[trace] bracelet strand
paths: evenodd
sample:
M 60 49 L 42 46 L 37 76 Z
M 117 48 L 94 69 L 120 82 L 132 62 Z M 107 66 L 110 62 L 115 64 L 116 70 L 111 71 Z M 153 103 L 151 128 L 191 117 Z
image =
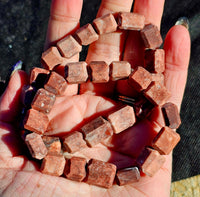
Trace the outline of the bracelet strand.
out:
M 56 46 L 51 47 L 42 54 L 41 61 L 43 68 L 36 67 L 31 70 L 30 77 L 30 85 L 23 86 L 22 95 L 22 101 L 24 105 L 22 123 L 22 130 L 21 134 L 30 152 L 32 157 L 38 160 L 42 160 L 41 168 L 41 172 L 47 174 L 57 176 L 63 176 L 71 180 L 80 182 L 83 181 L 89 184 L 107 188 L 112 187 L 114 180 L 121 186 L 139 181 L 141 171 L 151 177 L 161 168 L 165 161 L 165 155 L 170 153 L 180 140 L 180 135 L 173 130 L 178 128 L 181 122 L 177 107 L 174 103 L 167 102 L 170 97 L 170 93 L 164 85 L 165 55 L 164 49 L 158 49 L 162 43 L 162 38 L 158 29 L 154 24 L 145 24 L 145 16 L 134 13 L 121 12 L 114 15 L 110 14 L 95 19 L 92 24 L 87 24 L 79 29 L 72 35 L 68 35 L 56 43 Z M 129 85 L 138 92 L 139 96 L 136 98 L 131 98 L 124 96 L 118 96 L 117 102 L 123 102 L 121 108 L 103 117 L 101 116 L 95 118 L 76 131 L 62 137 L 48 136 L 47 128 L 49 123 L 48 115 L 55 103 L 56 97 L 63 96 L 67 88 L 68 84 L 81 84 L 89 81 L 93 83 L 108 83 L 110 79 L 112 81 L 123 80 L 127 80 Z M 82 157 L 74 156 L 73 154 L 87 147 L 94 147 L 98 144 L 126 130 L 141 120 L 149 117 L 154 108 L 159 106 L 161 108 L 165 123 L 153 140 L 150 147 L 145 147 L 142 151 L 134 164 L 123 169 L 117 169 L 117 165 L 91 158 L 89 161 Z M 144 64 L 133 69 L 128 61 L 113 61 L 110 65 L 103 61 L 93 61 L 88 64 L 84 61 L 80 62 L 70 62 L 70 58 L 82 51 L 82 45 L 88 45 L 98 40 L 100 35 L 114 32 L 118 30 L 123 31 L 139 31 L 144 44 Z M 62 72 L 58 72 L 59 67 L 63 67 Z

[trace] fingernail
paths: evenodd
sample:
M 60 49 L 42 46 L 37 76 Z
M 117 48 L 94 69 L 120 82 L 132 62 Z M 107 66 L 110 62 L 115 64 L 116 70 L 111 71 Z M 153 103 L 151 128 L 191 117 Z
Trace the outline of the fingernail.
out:
M 176 25 L 181 25 L 185 27 L 185 28 L 189 30 L 189 21 L 187 17 L 180 17 L 175 24 Z
M 12 66 L 11 65 L 10 72 L 10 77 L 18 70 L 23 70 L 23 63 L 20 59 L 17 63 Z
M 25 70 L 25 66 L 21 60 L 18 61 L 18 62 L 11 66 L 9 68 L 8 74 L 6 76 L 5 88 L 7 86 L 10 80 L 10 79 L 16 71 L 21 70 Z

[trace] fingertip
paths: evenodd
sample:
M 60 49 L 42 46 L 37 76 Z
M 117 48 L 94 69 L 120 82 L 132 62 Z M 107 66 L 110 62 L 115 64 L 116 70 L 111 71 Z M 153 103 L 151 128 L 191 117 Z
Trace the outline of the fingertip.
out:
M 146 20 L 146 23 L 151 23 L 155 24 L 158 28 L 160 28 L 160 24 L 163 12 L 165 0 L 158 0 L 160 1 L 154 0 L 135 0 L 134 7 L 134 12 L 144 15 Z
M 26 72 L 21 70 L 19 70 L 15 72 L 11 75 L 10 80 L 8 84 L 8 85 L 7 89 L 12 92 L 13 92 L 21 88 L 24 84 L 28 84 L 28 76 Z
M 82 6 L 83 2 L 83 0 L 52 0 L 51 7 L 51 16 L 62 16 L 67 18 L 69 15 L 70 20 L 72 20 L 74 16 L 74 19 L 77 21 L 75 22 L 79 21 L 79 20 L 81 13 Z
M 190 56 L 190 46 L 191 44 L 189 32 L 184 26 L 180 25 L 176 25 L 172 27 L 167 34 L 166 37 L 164 44 L 164 49 L 166 53 L 166 69 L 175 70 L 173 69 L 184 70 L 188 68 L 188 67 Z
M 118 11 L 123 12 L 129 12 L 131 9 L 131 5 L 132 7 L 133 0 L 122 0 L 124 1 L 118 0 L 102 0 L 101 3 L 101 5 L 97 14 L 97 17 L 99 17 L 107 14 L 112 12 L 113 13 L 120 12 Z
M 10 80 L 6 89 L 0 99 L 0 121 L 9 122 L 10 122 L 14 121 L 18 114 L 20 109 L 21 109 L 21 90 L 23 86 L 23 85 L 28 84 L 28 76 L 24 71 L 20 70 L 15 72 L 14 72 L 10 79 Z

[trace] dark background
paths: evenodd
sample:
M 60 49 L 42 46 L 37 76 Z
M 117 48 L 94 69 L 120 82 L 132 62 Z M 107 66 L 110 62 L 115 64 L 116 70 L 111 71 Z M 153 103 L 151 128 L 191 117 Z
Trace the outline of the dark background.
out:
M 200 174 L 200 139 L 199 135 L 200 129 L 200 83 L 199 81 L 200 75 L 200 6 L 199 0 L 166 0 L 165 7 L 162 23 L 161 32 L 164 39 L 170 27 L 174 25 L 178 18 L 184 16 L 188 17 L 190 24 L 190 32 L 192 44 L 191 47 L 191 58 L 189 68 L 187 84 L 181 110 L 182 125 L 178 130 L 181 136 L 181 141 L 175 149 L 173 157 L 173 181 L 178 180 Z M 50 5 L 51 1 L 49 0 L 0 0 L 0 65 L 0 80 L 5 80 L 11 66 L 19 60 L 22 60 L 26 66 L 26 71 L 29 71 L 30 67 L 36 66 L 40 66 L 40 58 L 45 40 L 46 31 L 48 22 Z M 95 17 L 101 0 L 84 0 L 83 10 L 81 20 L 81 26 L 92 21 Z M 87 47 L 81 54 L 81 59 L 85 59 Z

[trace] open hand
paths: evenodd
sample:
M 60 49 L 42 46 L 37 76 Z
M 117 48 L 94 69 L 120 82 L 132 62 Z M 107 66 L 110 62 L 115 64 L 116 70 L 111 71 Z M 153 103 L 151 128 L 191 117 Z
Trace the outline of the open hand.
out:
M 116 185 L 109 189 L 92 186 L 85 183 L 79 183 L 60 177 L 55 177 L 40 173 L 38 165 L 34 162 L 29 160 L 24 154 L 19 128 L 16 127 L 22 105 L 20 99 L 21 87 L 28 82 L 26 73 L 17 70 L 11 78 L 9 84 L 0 101 L 0 175 L 0 192 L 1 196 L 93 196 L 157 196 L 169 196 L 171 179 L 171 154 L 166 157 L 166 162 L 153 178 L 143 176 L 138 183 L 120 187 Z M 89 82 L 81 86 L 81 95 L 74 95 L 77 91 L 77 85 L 70 85 L 65 96 L 56 99 L 56 103 L 49 115 L 50 121 L 48 129 L 48 134 L 63 134 L 76 128 L 80 128 L 81 124 L 98 114 L 104 115 L 111 109 L 115 108 L 117 104 L 110 99 L 103 97 L 112 94 L 113 88 L 112 82 L 108 86 L 102 85 L 94 85 Z M 86 148 L 76 154 L 89 158 L 94 158 L 115 163 L 119 168 L 123 167 L 130 166 L 135 160 L 144 146 L 149 145 L 155 134 L 154 129 L 150 121 L 145 120 L 116 136 L 107 144 L 100 144 L 92 148 Z M 180 107 L 184 91 L 187 75 L 190 52 L 190 41 L 189 34 L 186 28 L 182 26 L 174 26 L 169 30 L 164 43 L 164 47 L 166 55 L 165 85 L 172 94 L 170 101 L 176 104 Z M 143 64 L 143 45 L 137 32 L 131 32 L 125 41 L 125 33 L 118 32 L 102 35 L 99 40 L 92 44 L 89 49 L 86 61 L 99 60 L 106 61 L 108 64 L 115 60 L 125 60 L 130 62 L 133 67 Z M 46 48 L 66 35 L 72 33 L 78 28 L 83 0 L 52 0 L 51 15 L 49 23 L 46 44 Z M 152 23 L 160 27 L 164 4 L 164 0 L 135 0 L 133 11 L 144 15 L 147 21 Z M 102 0 L 97 16 L 98 17 L 109 12 L 130 11 L 133 0 Z M 125 95 L 130 95 L 131 90 L 123 83 L 117 86 L 119 92 Z M 77 56 L 69 61 L 78 61 L 79 57 Z

